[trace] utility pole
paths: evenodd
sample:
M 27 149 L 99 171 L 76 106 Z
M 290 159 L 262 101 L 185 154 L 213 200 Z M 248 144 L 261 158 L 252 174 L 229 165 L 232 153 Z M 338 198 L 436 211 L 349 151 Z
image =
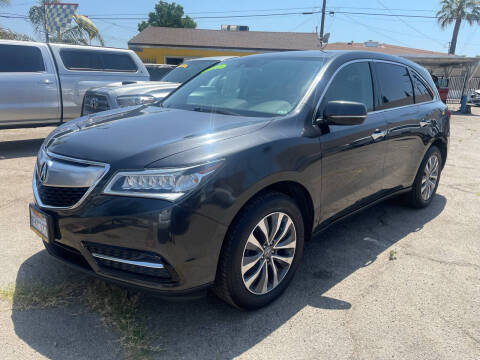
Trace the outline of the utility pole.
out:
M 44 28 L 46 40 L 46 43 L 50 42 L 49 41 L 49 35 L 47 27 L 47 20 L 48 22 L 47 15 L 47 2 L 48 1 L 44 0 L 43 4 L 44 10 Z
M 321 45 L 323 45 L 324 29 L 324 25 L 326 9 L 326 0 L 323 0 L 322 13 L 321 21 L 320 36 L 320 41 Z

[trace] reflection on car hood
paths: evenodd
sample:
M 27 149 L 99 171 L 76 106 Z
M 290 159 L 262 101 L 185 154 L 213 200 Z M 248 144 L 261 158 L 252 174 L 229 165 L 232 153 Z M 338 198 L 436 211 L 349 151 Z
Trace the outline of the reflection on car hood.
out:
M 83 159 L 108 163 L 115 169 L 142 168 L 153 162 L 183 151 L 202 146 L 208 146 L 212 148 L 212 156 L 214 156 L 215 144 L 219 141 L 253 132 L 269 123 L 267 119 L 224 115 L 202 112 L 198 112 L 175 109 L 167 109 L 154 106 L 135 106 L 106 112 L 93 116 L 86 116 L 67 123 L 54 130 L 47 138 L 44 145 L 50 151 L 57 154 Z
M 91 89 L 89 90 L 90 94 L 92 92 L 107 93 L 114 97 L 125 95 L 150 95 L 163 98 L 169 93 L 181 85 L 180 83 L 165 82 L 157 81 L 143 81 L 139 82 L 136 82 L 132 84 L 122 85 L 121 83 L 117 83 L 109 84 L 108 86 Z

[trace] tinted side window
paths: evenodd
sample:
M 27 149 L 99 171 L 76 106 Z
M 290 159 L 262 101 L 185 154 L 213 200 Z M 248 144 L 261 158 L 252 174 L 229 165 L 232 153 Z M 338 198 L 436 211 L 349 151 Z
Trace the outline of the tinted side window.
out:
M 338 100 L 358 102 L 365 104 L 368 111 L 372 111 L 374 108 L 373 103 L 373 92 L 372 79 L 370 69 L 368 62 L 358 62 L 347 65 L 336 74 L 329 87 L 324 97 L 323 102 L 324 106 L 329 101 L 333 101 Z
M 419 78 L 416 74 L 412 74 L 412 79 L 414 87 L 415 103 L 419 103 L 426 102 L 433 100 L 433 96 L 430 91 Z
M 97 52 L 86 51 L 72 50 L 61 50 L 60 54 L 63 62 L 66 68 L 72 70 L 103 70 L 103 65 L 101 62 L 101 58 L 99 57 Z
M 97 71 L 137 71 L 137 66 L 128 54 L 117 53 L 113 53 L 94 51 L 70 49 L 63 49 L 60 53 L 63 62 L 66 68 L 72 70 L 82 70 L 86 71 L 90 70 Z
M 132 59 L 129 54 L 111 53 L 101 53 L 100 55 L 103 61 L 104 70 L 111 71 L 136 71 L 137 67 Z
M 387 63 L 375 63 L 376 74 L 380 84 L 381 98 L 381 102 L 377 109 L 377 110 L 386 109 L 408 105 L 414 103 L 412 83 L 411 82 L 409 74 L 406 67 Z
M 45 71 L 45 67 L 40 49 L 34 46 L 12 45 L 0 45 L 0 72 L 36 72 Z

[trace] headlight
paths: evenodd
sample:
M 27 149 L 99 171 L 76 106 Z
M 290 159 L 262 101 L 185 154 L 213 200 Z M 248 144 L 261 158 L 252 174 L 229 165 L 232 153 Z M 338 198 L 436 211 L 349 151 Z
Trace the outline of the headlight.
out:
M 123 96 L 119 96 L 116 98 L 117 104 L 121 107 L 140 105 L 154 103 L 156 100 L 156 98 L 150 95 L 127 95 Z
M 217 161 L 197 166 L 184 168 L 157 169 L 138 171 L 127 171 L 117 172 L 104 189 L 104 194 L 161 199 L 172 201 L 176 200 L 205 182 L 206 178 L 210 176 L 221 165 L 221 161 Z

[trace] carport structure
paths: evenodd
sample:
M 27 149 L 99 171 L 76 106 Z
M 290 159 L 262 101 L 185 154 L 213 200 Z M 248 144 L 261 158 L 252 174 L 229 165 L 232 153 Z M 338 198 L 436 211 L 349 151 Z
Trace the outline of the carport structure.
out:
M 452 103 L 462 103 L 462 112 L 465 112 L 465 106 L 467 95 L 480 87 L 480 57 L 465 57 L 448 55 L 442 56 L 436 56 L 408 55 L 404 57 L 419 64 L 427 69 L 433 75 L 439 77 L 439 86 L 448 88 L 448 95 L 447 102 Z

